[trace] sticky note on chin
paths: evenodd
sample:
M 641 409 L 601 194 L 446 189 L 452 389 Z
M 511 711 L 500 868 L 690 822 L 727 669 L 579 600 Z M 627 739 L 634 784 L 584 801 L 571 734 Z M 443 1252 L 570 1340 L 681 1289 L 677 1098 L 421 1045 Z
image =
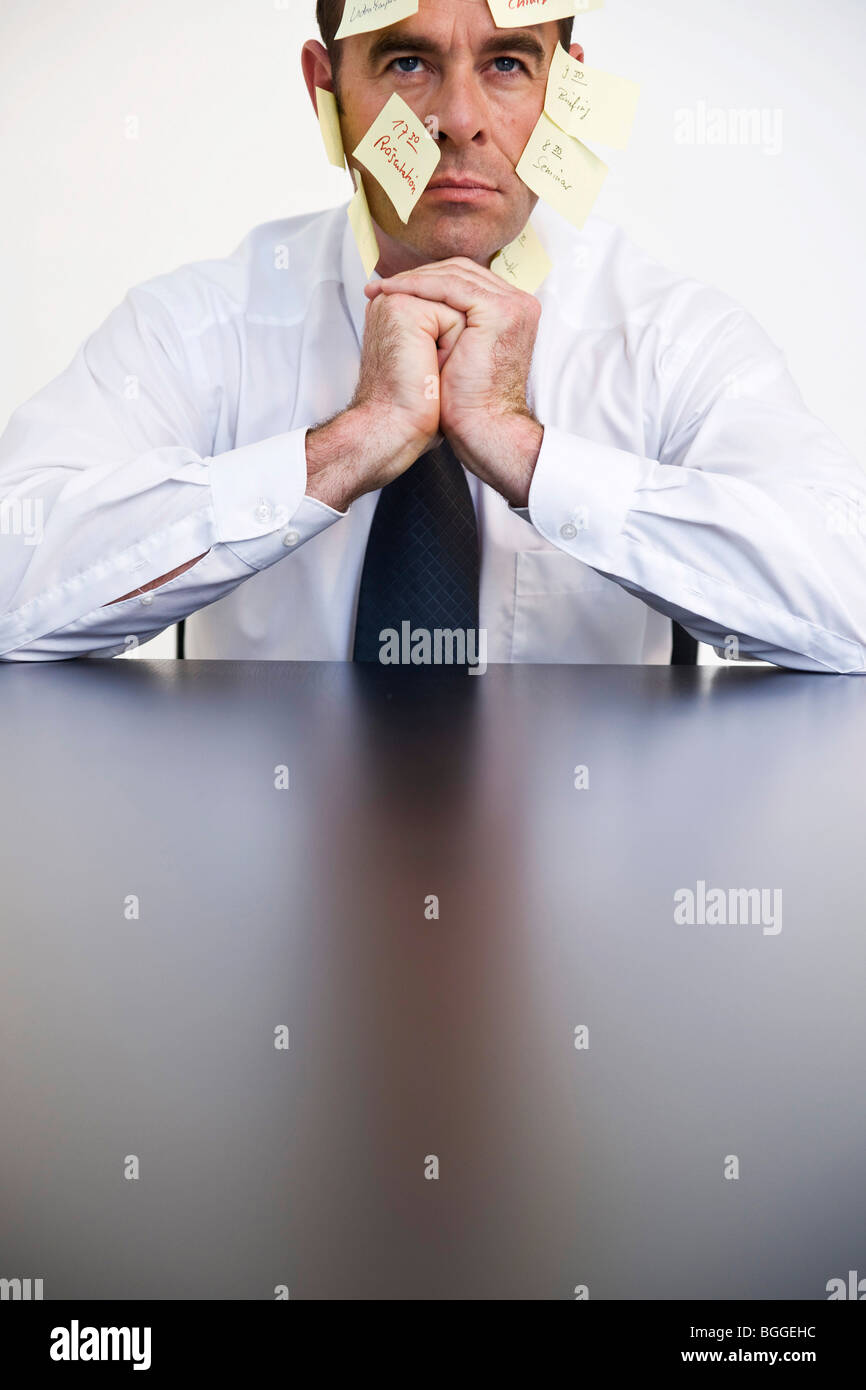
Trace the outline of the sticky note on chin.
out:
M 559 43 L 550 67 L 545 102 L 545 113 L 566 133 L 584 140 L 596 140 L 615 149 L 624 149 L 628 143 L 634 122 L 640 91 L 639 85 L 627 79 L 588 67 L 571 57 Z
M 377 180 L 389 197 L 401 220 L 406 223 L 430 180 L 441 157 L 438 145 L 423 123 L 396 92 L 391 97 L 352 154 Z
M 357 190 L 348 207 L 348 218 L 368 280 L 380 258 L 380 251 L 361 176 L 358 170 L 352 170 Z
M 552 264 L 537 234 L 530 223 L 523 232 L 494 258 L 489 269 L 506 281 L 529 293 L 535 293 L 552 269 Z
M 583 227 L 609 171 L 606 165 L 579 141 L 563 132 L 543 111 L 516 168 L 517 174 L 529 188 L 578 228 Z
M 420 0 L 346 0 L 342 21 L 335 37 L 339 39 L 376 30 L 398 22 L 418 12 Z
M 345 168 L 345 156 L 335 94 L 317 86 L 316 93 L 317 111 L 323 140 L 329 162 L 339 168 Z
M 489 5 L 495 24 L 502 28 L 531 26 L 536 23 L 567 18 L 603 7 L 603 0 L 488 0 Z

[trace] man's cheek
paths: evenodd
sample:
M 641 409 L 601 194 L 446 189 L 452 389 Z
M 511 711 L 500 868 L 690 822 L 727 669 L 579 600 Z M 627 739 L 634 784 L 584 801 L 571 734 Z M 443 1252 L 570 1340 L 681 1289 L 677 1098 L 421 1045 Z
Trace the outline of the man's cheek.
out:
M 524 120 L 518 125 L 497 129 L 494 137 L 496 146 L 504 162 L 511 166 L 511 171 L 515 170 L 533 131 L 537 123 L 537 119 L 527 126 Z M 517 175 L 513 174 L 513 178 L 517 181 Z
M 400 239 L 405 235 L 407 228 L 400 219 L 388 196 L 373 178 L 369 175 L 364 183 L 367 193 L 368 203 L 372 218 L 383 231 Z

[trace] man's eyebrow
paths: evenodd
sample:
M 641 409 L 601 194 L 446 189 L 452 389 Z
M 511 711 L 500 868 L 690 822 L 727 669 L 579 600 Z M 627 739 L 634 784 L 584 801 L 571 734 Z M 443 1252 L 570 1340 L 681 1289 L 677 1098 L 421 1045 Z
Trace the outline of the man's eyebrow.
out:
M 372 67 L 389 54 L 414 54 L 441 57 L 450 50 L 441 48 L 435 41 L 422 35 L 415 35 L 406 31 L 393 30 L 380 32 L 368 50 L 367 59 Z M 540 40 L 529 30 L 521 30 L 492 35 L 479 49 L 480 56 L 488 56 L 503 53 L 521 53 L 540 64 L 546 60 L 546 49 Z

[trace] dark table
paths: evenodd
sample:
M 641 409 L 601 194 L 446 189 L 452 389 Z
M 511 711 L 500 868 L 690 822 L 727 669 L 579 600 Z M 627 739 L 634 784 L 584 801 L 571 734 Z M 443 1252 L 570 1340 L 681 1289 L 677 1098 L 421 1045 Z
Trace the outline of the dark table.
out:
M 451 670 L 317 664 L 87 661 L 0 669 L 3 788 L 0 959 L 0 1277 L 43 1278 L 45 1299 L 273 1299 L 280 1285 L 295 1299 L 571 1299 L 582 1285 L 593 1299 L 825 1299 L 828 1280 L 866 1269 L 866 910 L 866 679 L 759 668 L 504 666 L 476 678 Z M 710 888 L 781 890 L 782 916 L 726 925 L 676 922 L 675 893 Z

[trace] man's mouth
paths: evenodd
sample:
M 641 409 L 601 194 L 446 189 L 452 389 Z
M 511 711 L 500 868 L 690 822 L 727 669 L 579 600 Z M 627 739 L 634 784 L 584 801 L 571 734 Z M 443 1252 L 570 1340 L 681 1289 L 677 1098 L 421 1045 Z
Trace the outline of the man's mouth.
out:
M 437 178 L 433 179 L 425 191 L 425 195 L 431 193 L 447 201 L 464 202 L 480 201 L 490 197 L 498 191 L 494 186 L 483 180 L 470 176 L 440 174 Z

